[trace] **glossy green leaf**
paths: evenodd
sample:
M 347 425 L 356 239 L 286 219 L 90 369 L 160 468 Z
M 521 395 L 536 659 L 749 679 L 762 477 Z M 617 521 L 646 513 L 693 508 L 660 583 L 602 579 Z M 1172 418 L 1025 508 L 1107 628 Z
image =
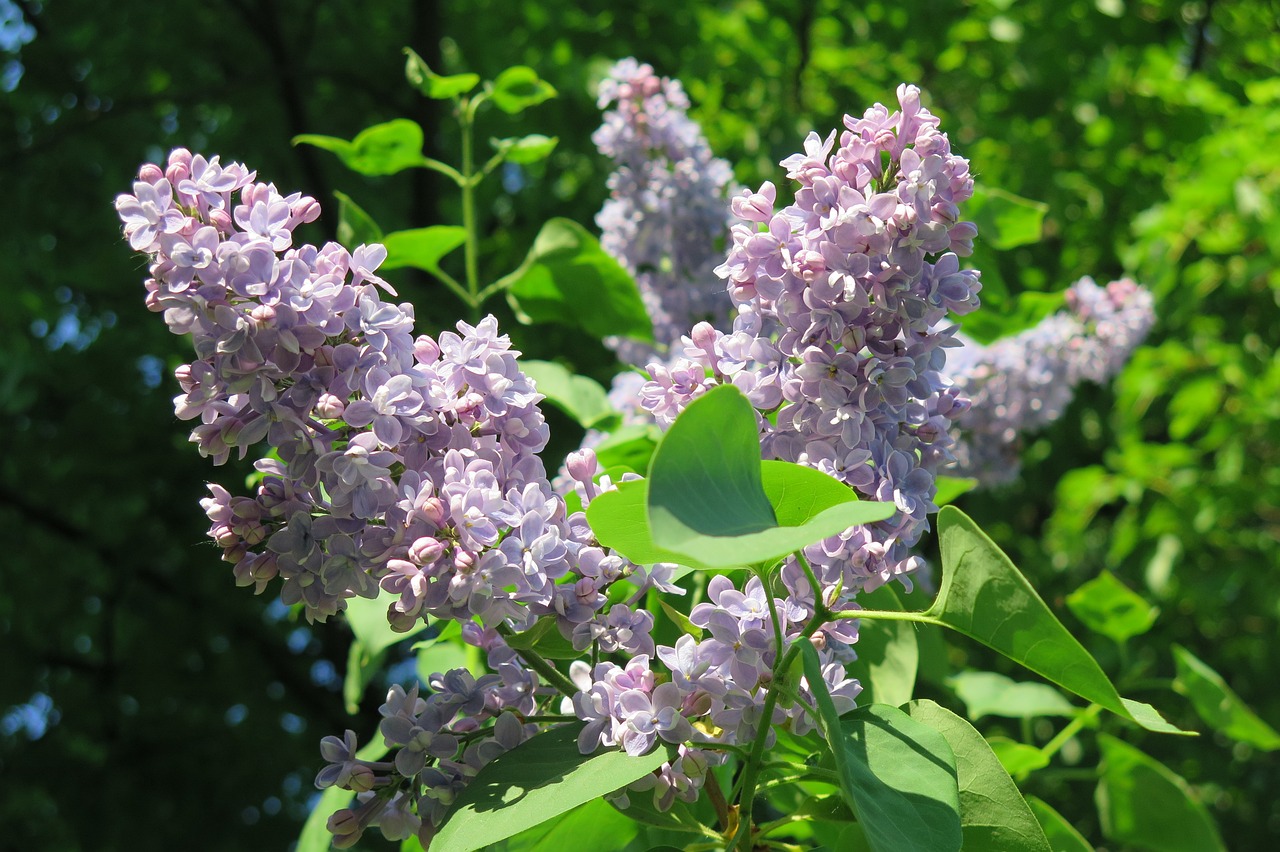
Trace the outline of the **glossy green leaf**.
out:
M 539 734 L 485 766 L 460 794 L 432 843 L 432 852 L 470 852 L 500 841 L 571 810 L 606 793 L 625 786 L 660 767 L 670 757 L 667 749 L 659 747 L 644 757 L 631 757 L 618 750 L 605 750 L 589 756 L 578 753 L 577 737 L 582 725 L 574 724 Z
M 368 176 L 381 176 L 394 174 L 409 168 L 422 166 L 427 162 L 422 153 L 424 138 L 422 129 L 417 123 L 407 119 L 397 119 L 366 128 L 350 141 L 334 137 L 312 134 L 305 134 L 294 137 L 293 144 L 308 144 L 334 153 L 349 169 Z
M 550 84 L 540 78 L 534 69 L 524 66 L 513 66 L 501 72 L 492 84 L 491 98 L 498 107 L 509 114 L 515 114 L 556 96 L 557 92 Z
M 464 244 L 466 239 L 466 231 L 463 227 L 438 225 L 415 229 L 392 232 L 381 240 L 389 253 L 381 268 L 386 269 L 413 267 L 439 275 L 441 259 Z
M 405 48 L 406 59 L 405 74 L 407 81 L 426 97 L 434 99 L 449 99 L 465 94 L 473 89 L 480 81 L 479 75 L 471 73 L 443 76 L 436 74 L 418 54 L 409 48 Z
M 490 143 L 503 157 L 508 162 L 524 165 L 535 163 L 547 158 L 554 150 L 558 143 L 558 137 L 549 137 L 539 134 L 533 134 L 522 137 L 497 139 L 491 139 Z
M 978 485 L 978 479 L 970 477 L 961 477 L 939 476 L 937 480 L 937 490 L 934 499 L 935 505 L 941 507 L 952 503 L 961 496 L 975 489 Z
M 579 327 L 598 338 L 614 335 L 652 341 L 652 326 L 632 276 L 600 247 L 598 240 L 581 226 L 567 219 L 553 218 L 544 225 L 520 267 L 496 283 L 507 290 L 508 298 L 519 320 L 524 323 L 547 322 Z
M 332 835 L 326 828 L 328 820 L 333 813 L 352 804 L 356 793 L 335 787 L 330 787 L 323 792 L 307 819 L 298 840 L 294 852 L 328 852 L 331 848 Z M 357 750 L 356 756 L 361 760 L 376 761 L 382 758 L 389 750 L 380 736 L 375 735 L 370 742 Z
M 364 696 L 365 691 L 381 669 L 387 655 L 385 650 L 372 652 L 358 639 L 353 641 L 349 649 L 347 665 L 343 683 L 343 698 L 346 711 L 353 715 L 359 712 L 359 706 Z
M 1152 706 L 1120 697 L 1100 666 L 1058 620 L 1006 555 L 962 511 L 950 506 L 939 511 L 938 524 L 944 575 L 938 595 L 923 620 L 944 624 L 1000 652 L 1056 684 L 1154 732 L 1186 734 L 1164 720 Z
M 1252 711 L 1230 688 L 1219 674 L 1181 646 L 1174 644 L 1172 648 L 1176 669 L 1174 689 L 1189 699 L 1199 716 L 1208 725 L 1232 738 L 1266 751 L 1273 751 L 1280 748 L 1280 734 Z
M 639 826 L 602 799 L 595 799 L 545 823 L 525 831 L 493 846 L 494 852 L 566 852 L 570 850 L 597 850 L 603 852 L 622 849 L 638 837 Z
M 1102 754 L 1102 772 L 1095 798 L 1104 834 L 1109 840 L 1167 852 L 1219 852 L 1225 848 L 1207 811 L 1184 780 L 1162 764 L 1135 748 L 1109 735 L 1099 733 L 1098 741 Z
M 1048 841 L 1017 787 L 980 733 L 964 720 L 932 701 L 918 700 L 910 703 L 905 710 L 909 716 L 942 734 L 954 754 L 958 781 L 961 825 L 965 852 L 1052 852 Z
M 857 501 L 855 493 L 815 469 L 780 462 L 783 492 L 780 505 L 795 501 L 797 514 L 811 514 L 809 519 L 797 525 L 782 525 L 763 487 L 756 411 L 740 390 L 730 384 L 709 390 L 689 404 L 668 429 L 653 456 L 648 477 L 647 514 L 654 544 L 707 566 L 721 568 L 766 563 L 856 525 L 882 520 L 897 512 L 893 505 Z M 829 495 L 837 495 L 845 501 L 810 513 Z M 813 487 L 819 476 L 835 484 Z
M 535 382 L 537 391 L 545 396 L 547 400 L 565 412 L 580 425 L 587 429 L 599 427 L 617 419 L 618 415 L 609 403 L 607 391 L 600 384 L 589 377 L 575 374 L 562 365 L 554 362 L 521 359 L 520 369 Z
M 962 835 L 959 795 L 955 758 L 944 736 L 898 709 L 879 704 L 863 706 L 841 720 L 839 728 L 831 731 L 834 754 L 843 753 L 843 767 L 840 771 L 842 793 L 857 815 L 869 847 L 876 852 L 948 852 L 961 849 Z
M 388 606 L 398 598 L 390 593 L 382 592 L 374 600 L 358 597 L 347 600 L 346 619 L 354 634 L 371 652 L 375 653 L 422 632 L 428 626 L 426 621 L 420 619 L 408 632 L 397 632 L 392 629 L 387 619 Z
M 383 240 L 383 232 L 369 215 L 347 195 L 338 191 L 333 192 L 339 203 L 339 218 L 336 235 L 338 242 L 349 250 L 353 250 L 361 244 L 377 243 Z
M 856 646 L 857 658 L 845 667 L 849 677 L 856 677 L 864 688 L 858 699 L 860 703 L 872 703 L 898 706 L 910 700 L 914 691 L 919 655 L 916 625 L 905 621 L 865 620 L 860 623 Z M 859 594 L 858 602 L 867 609 L 902 611 L 904 606 L 891 586 L 885 585 L 873 591 Z
M 573 648 L 571 642 L 562 635 L 555 617 L 547 616 L 538 620 L 533 627 L 526 631 L 507 638 L 507 644 L 517 650 L 534 650 L 544 657 L 555 659 L 576 659 L 582 656 L 583 652 Z
M 1108 571 L 1103 570 L 1100 574 L 1077 589 L 1065 598 L 1067 605 L 1085 626 L 1122 644 L 1130 638 L 1147 632 L 1153 625 L 1160 610 L 1129 589 Z
M 1033 796 L 1028 796 L 1025 800 L 1044 831 L 1053 852 L 1094 852 L 1094 847 L 1063 817 L 1045 802 Z
M 642 473 L 648 470 L 650 460 L 661 436 L 660 430 L 653 426 L 634 425 L 621 427 L 604 439 L 595 449 L 600 466 L 605 469 L 616 467 L 626 467 L 635 472 Z
M 974 188 L 973 196 L 965 207 L 965 215 L 977 225 L 980 239 L 993 248 L 1003 251 L 1038 242 L 1042 239 L 1044 218 L 1049 208 L 1047 204 L 1018 196 L 1003 190 L 978 184 Z
M 1056 690 L 1046 684 L 1018 682 L 998 673 L 968 670 L 952 676 L 948 683 L 966 707 L 969 718 L 975 721 L 987 715 L 1009 718 L 1031 718 L 1041 716 L 1071 716 L 1078 710 Z
M 659 599 L 659 603 L 664 613 L 681 632 L 690 635 L 695 639 L 701 639 L 703 634 L 702 629 L 690 621 L 687 615 L 674 608 L 664 600 Z

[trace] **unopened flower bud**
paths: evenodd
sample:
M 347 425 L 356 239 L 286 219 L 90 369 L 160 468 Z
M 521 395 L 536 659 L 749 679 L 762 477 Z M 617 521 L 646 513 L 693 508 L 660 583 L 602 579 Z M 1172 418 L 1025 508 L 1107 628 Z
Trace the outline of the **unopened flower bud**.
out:
M 140 181 L 153 185 L 164 178 L 164 173 L 157 165 L 149 163 L 142 166 L 139 172 L 138 177 Z
M 323 419 L 338 419 L 342 417 L 345 410 L 345 404 L 341 399 L 334 395 L 329 393 L 323 393 L 319 398 L 316 403 L 314 411 L 317 416 Z
M 418 566 L 426 566 L 432 564 L 438 560 L 444 552 L 446 546 L 437 539 L 432 537 L 420 537 L 409 548 L 409 559 Z
M 569 453 L 566 459 L 566 467 L 570 476 L 575 480 L 585 485 L 591 483 L 598 468 L 598 463 L 595 451 L 589 448 L 584 449 Z

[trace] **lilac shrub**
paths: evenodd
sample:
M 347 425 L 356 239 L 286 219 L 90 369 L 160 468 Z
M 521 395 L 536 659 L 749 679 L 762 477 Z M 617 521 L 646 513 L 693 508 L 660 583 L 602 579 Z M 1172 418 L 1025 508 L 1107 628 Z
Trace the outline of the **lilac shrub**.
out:
M 1082 380 L 1102 384 L 1122 368 L 1154 323 L 1153 298 L 1147 290 L 1128 279 L 1113 281 L 1104 287 L 1085 276 L 1066 291 L 1067 309 L 1049 316 L 1034 327 L 985 347 L 968 341 L 952 354 L 949 377 L 972 401 L 971 409 L 958 420 L 957 471 L 989 485 L 1012 481 L 1019 471 L 1020 436 L 1051 423 L 1062 415 Z
M 698 125 L 688 117 L 689 101 L 679 81 L 657 76 L 651 66 L 629 58 L 615 64 L 598 89 L 599 108 L 609 108 L 592 138 L 599 151 L 612 160 L 616 168 L 607 181 L 611 196 L 597 216 L 602 247 L 633 274 L 652 322 L 656 347 L 621 338 L 606 339 L 622 360 L 640 368 L 653 355 L 666 352 L 693 323 L 704 319 L 726 328 L 731 309 L 722 287 L 716 285 L 712 271 L 724 254 L 717 246 L 724 243 L 729 223 L 727 195 L 733 172 L 726 161 L 714 157 Z
M 668 365 L 652 364 L 640 395 L 647 412 L 664 425 L 713 384 L 734 383 L 757 409 L 763 456 L 813 466 L 864 495 L 896 506 L 892 519 L 836 535 L 785 561 L 777 584 L 713 577 L 687 617 L 703 638 L 685 634 L 672 646 L 654 643 L 654 615 L 638 604 L 649 590 L 681 595 L 669 563 L 641 568 L 596 543 L 583 513 L 569 514 L 537 455 L 548 442 L 538 394 L 492 316 L 437 336 L 413 335 L 413 306 L 383 300 L 393 289 L 376 274 L 385 248 L 294 245 L 293 229 L 320 214 L 314 198 L 282 194 L 244 167 L 175 150 L 165 167 L 143 165 L 132 193 L 116 200 L 131 246 L 151 256 L 147 302 L 177 334 L 191 334 L 197 359 L 179 369 L 178 416 L 197 421 L 191 440 L 217 464 L 267 443 L 275 452 L 254 463 L 262 478 L 253 497 L 237 497 L 217 485 L 203 504 L 237 582 L 261 592 L 278 577 L 282 599 L 316 622 L 343 611 L 351 597 L 389 598 L 388 623 L 401 632 L 428 618 L 461 622 L 463 639 L 486 652 L 490 673 L 477 678 L 462 669 L 431 675 L 426 694 L 393 686 L 380 712 L 387 760 L 360 760 L 354 732 L 324 739 L 318 785 L 353 791 L 358 800 L 329 819 L 337 846 L 351 846 L 372 825 L 393 840 L 414 834 L 427 843 L 459 792 L 487 763 L 551 722 L 577 717 L 583 754 L 607 747 L 641 755 L 666 742 L 675 756 L 628 788 L 651 796 L 659 809 L 696 798 L 729 753 L 769 746 L 779 725 L 799 735 L 815 728 L 813 683 L 777 683 L 779 665 L 798 656 L 801 638 L 813 641 L 825 690 L 839 712 L 851 710 L 862 687 L 844 668 L 856 656 L 857 620 L 830 613 L 857 609 L 857 594 L 919 567 L 909 550 L 927 527 L 938 469 L 952 460 L 950 427 L 968 402 L 941 377 L 956 328 L 945 320 L 978 307 L 979 275 L 958 267 L 976 233 L 957 208 L 973 191 L 967 161 L 955 155 L 913 86 L 903 86 L 897 111 L 877 105 L 824 140 L 811 133 L 803 152 L 782 162 L 799 186 L 793 202 L 779 210 L 773 184 L 735 198 L 729 257 L 716 269 L 737 312 L 730 332 L 698 321 Z M 515 650 L 506 639 L 546 618 L 593 665 L 575 661 L 568 677 L 531 650 Z M 617 84 L 621 100 L 659 115 L 657 96 L 682 107 L 678 89 L 624 64 L 647 100 Z M 566 464 L 585 506 L 610 487 L 589 449 Z M 681 140 L 681 125 L 657 123 L 667 136 Z M 608 594 L 624 579 L 630 594 Z

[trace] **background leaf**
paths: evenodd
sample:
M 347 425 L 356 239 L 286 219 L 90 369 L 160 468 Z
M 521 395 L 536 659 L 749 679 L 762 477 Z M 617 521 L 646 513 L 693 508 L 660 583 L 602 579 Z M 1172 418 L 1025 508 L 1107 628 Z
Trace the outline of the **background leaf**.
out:
M 339 202 L 339 221 L 337 229 L 337 241 L 350 251 L 362 244 L 377 243 L 383 241 L 383 233 L 374 220 L 346 194 L 335 190 L 334 194 Z
M 1079 709 L 1070 704 L 1057 690 L 1045 684 L 1018 682 L 997 673 L 968 670 L 949 677 L 948 683 L 966 706 L 969 719 L 976 721 L 987 714 L 1009 718 L 1033 718 L 1039 716 L 1073 716 Z
M 1219 674 L 1181 646 L 1175 644 L 1172 648 L 1177 673 L 1174 683 L 1174 689 L 1189 699 L 1198 714 L 1208 725 L 1232 738 L 1267 751 L 1273 751 L 1280 747 L 1280 734 L 1258 716 L 1232 691 Z
M 904 621 L 876 620 L 862 620 L 858 626 L 857 658 L 845 667 L 849 677 L 855 677 L 862 683 L 863 689 L 859 696 L 859 703 L 899 706 L 910 700 L 914 692 L 919 655 L 915 624 Z M 905 608 L 892 586 L 886 584 L 872 591 L 859 594 L 857 602 L 868 609 L 901 611 Z
M 1193 794 L 1185 781 L 1162 764 L 1122 741 L 1106 734 L 1099 734 L 1098 739 L 1103 759 L 1101 779 L 1095 796 L 1104 835 L 1113 841 L 1133 844 L 1160 852 L 1226 852 L 1207 810 Z
M 973 195 L 965 209 L 965 216 L 973 221 L 978 227 L 980 240 L 994 248 L 1003 251 L 1038 242 L 1042 239 L 1044 218 L 1049 209 L 1047 204 L 1018 196 L 999 188 L 975 183 Z
M 397 119 L 371 126 L 363 130 L 350 142 L 333 137 L 310 134 L 295 136 L 293 144 L 309 144 L 334 153 L 350 169 L 366 176 L 381 176 L 394 174 L 406 169 L 423 165 L 426 161 L 422 153 L 424 139 L 421 127 L 410 119 Z
M 494 103 L 505 112 L 512 114 L 518 113 L 529 107 L 534 106 L 556 96 L 555 88 L 540 78 L 535 70 L 526 66 L 513 66 L 502 71 L 493 82 L 491 96 Z
M 466 237 L 465 229 L 458 226 L 435 225 L 423 228 L 398 231 L 387 234 L 379 240 L 387 248 L 388 255 L 382 264 L 381 269 L 393 269 L 405 267 L 414 267 L 436 274 L 440 272 L 440 261 L 450 253 L 464 244 Z
M 563 365 L 555 362 L 521 359 L 519 368 L 535 382 L 537 391 L 586 429 L 599 427 L 608 428 L 609 423 L 617 420 L 618 416 L 608 401 L 607 391 L 599 383 L 588 377 L 575 374 Z
M 1040 824 L 1054 852 L 1094 852 L 1094 847 L 1054 809 L 1037 797 L 1029 796 L 1025 800 Z
M 1067 596 L 1066 603 L 1076 617 L 1090 629 L 1107 636 L 1122 645 L 1130 638 L 1147 632 L 1153 626 L 1160 610 L 1132 591 L 1117 579 L 1110 571 L 1102 570 L 1098 576 L 1083 585 Z

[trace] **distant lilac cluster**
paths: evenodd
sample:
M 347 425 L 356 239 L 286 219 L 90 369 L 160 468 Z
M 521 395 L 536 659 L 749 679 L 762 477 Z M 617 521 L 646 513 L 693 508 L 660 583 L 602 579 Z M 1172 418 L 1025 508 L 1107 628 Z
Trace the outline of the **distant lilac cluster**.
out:
M 956 327 L 946 319 L 978 308 L 979 272 L 961 269 L 957 255 L 969 255 L 977 228 L 960 219 L 959 205 L 971 196 L 973 183 L 966 160 L 952 154 L 947 136 L 938 131 L 938 119 L 921 106 L 919 89 L 905 84 L 898 89 L 899 110 L 876 105 L 859 118 L 848 117 L 837 147 L 835 130 L 825 140 L 812 132 L 803 151 L 781 162 L 799 186 L 794 203 L 776 211 L 777 192 L 772 182 L 733 199 L 732 245 L 726 262 L 717 268 L 739 310 L 731 334 L 699 323 L 684 340 L 683 358 L 649 367 L 651 379 L 641 391 L 644 407 L 665 425 L 711 385 L 732 381 L 758 408 L 764 457 L 798 462 L 822 470 L 869 498 L 896 504 L 895 517 L 833 537 L 806 550 L 824 585 L 850 596 L 917 569 L 923 563 L 908 551 L 927 527 L 939 469 L 952 461 L 950 426 L 969 404 L 942 376 Z
M 972 400 L 972 408 L 958 421 L 957 472 L 990 485 L 1012 481 L 1019 471 L 1020 435 L 1051 423 L 1063 414 L 1081 381 L 1103 383 L 1120 370 L 1152 327 L 1155 318 L 1152 295 L 1130 279 L 1115 280 L 1103 288 L 1086 276 L 1071 286 L 1066 293 L 1067 309 L 1050 316 L 1034 327 L 985 347 L 969 341 L 953 353 L 947 370 L 956 387 Z
M 607 183 L 612 195 L 595 219 L 602 231 L 601 246 L 634 275 L 653 325 L 657 348 L 619 337 L 606 340 L 625 362 L 641 367 L 654 353 L 665 353 L 693 323 L 706 320 L 725 327 L 732 310 L 722 287 L 714 283 L 713 268 L 720 261 L 729 223 L 727 189 L 733 177 L 727 161 L 713 157 L 698 125 L 687 116 L 690 103 L 679 81 L 658 77 L 651 66 L 629 58 L 619 61 L 599 87 L 598 102 L 601 109 L 612 106 L 592 138 L 600 152 L 614 161 L 616 168 Z

